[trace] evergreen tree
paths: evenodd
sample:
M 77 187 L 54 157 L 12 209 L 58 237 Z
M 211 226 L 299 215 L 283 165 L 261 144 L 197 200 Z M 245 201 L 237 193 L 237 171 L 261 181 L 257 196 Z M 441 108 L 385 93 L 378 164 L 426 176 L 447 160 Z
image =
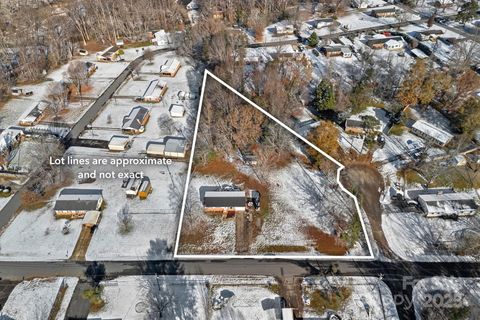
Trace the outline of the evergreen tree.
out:
M 476 13 L 479 9 L 478 3 L 476 0 L 472 0 L 472 1 L 467 2 L 462 5 L 457 15 L 456 19 L 461 22 L 464 23 L 476 17 Z
M 313 32 L 309 38 L 308 39 L 308 45 L 312 47 L 318 46 L 317 45 L 319 41 L 318 36 L 316 33 L 317 32 Z
M 336 101 L 333 86 L 330 81 L 323 79 L 319 84 L 316 89 L 315 93 L 315 97 L 313 102 L 315 107 L 319 111 L 330 109 L 334 109 Z

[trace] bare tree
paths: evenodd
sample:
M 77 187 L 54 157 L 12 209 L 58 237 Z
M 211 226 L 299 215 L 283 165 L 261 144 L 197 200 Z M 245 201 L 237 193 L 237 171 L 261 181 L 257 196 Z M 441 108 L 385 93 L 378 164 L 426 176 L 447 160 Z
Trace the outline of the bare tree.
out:
M 88 69 L 85 63 L 86 62 L 78 61 L 72 61 L 69 65 L 67 71 L 67 75 L 70 80 L 75 86 L 80 97 L 80 102 L 82 106 L 82 86 L 86 84 L 87 84 L 89 75 L 88 74 Z
M 48 110 L 52 112 L 54 116 L 54 120 L 58 120 L 59 112 L 67 107 L 68 93 L 68 89 L 62 83 L 58 82 L 53 82 L 48 85 L 45 98 L 49 103 Z
M 120 233 L 124 234 L 130 232 L 133 227 L 133 219 L 129 209 L 128 205 L 125 204 L 117 213 L 117 222 L 119 227 Z
M 172 134 L 176 130 L 176 126 L 174 122 L 168 114 L 163 114 L 158 118 L 157 123 L 162 134 L 165 135 Z
M 154 55 L 153 51 L 149 48 L 146 48 L 144 51 L 143 55 L 145 59 L 149 61 L 150 64 L 154 63 L 153 62 Z

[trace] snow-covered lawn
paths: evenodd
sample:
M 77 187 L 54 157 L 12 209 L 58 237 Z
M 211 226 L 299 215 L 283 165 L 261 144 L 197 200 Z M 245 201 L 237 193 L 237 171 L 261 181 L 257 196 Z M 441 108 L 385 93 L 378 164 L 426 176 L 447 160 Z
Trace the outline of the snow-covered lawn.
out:
M 310 305 L 312 303 L 311 294 L 316 290 L 323 292 L 331 291 L 336 292 L 341 288 L 347 288 L 351 289 L 351 296 L 345 300 L 344 304 L 340 306 L 339 310 L 332 310 L 343 319 L 388 319 L 390 320 L 399 319 L 394 301 L 390 290 L 387 285 L 375 277 L 330 277 L 306 277 L 302 283 L 302 288 L 305 305 L 303 317 L 308 318 L 315 318 L 325 316 L 326 312 L 323 314 L 313 309 Z
M 148 108 L 151 112 L 150 119 L 147 125 L 144 133 L 132 137 L 134 141 L 132 148 L 129 153 L 137 153 L 145 151 L 147 142 L 153 140 L 158 139 L 166 135 L 188 135 L 187 118 L 196 115 L 196 106 L 199 97 L 198 86 L 200 85 L 201 75 L 196 72 L 186 59 L 176 56 L 174 52 L 168 52 L 154 56 L 153 63 L 145 62 L 141 64 L 139 77 L 134 79 L 128 78 L 126 82 L 122 84 L 113 97 L 106 105 L 102 111 L 92 123 L 93 130 L 85 130 L 82 134 L 82 138 L 89 139 L 98 139 L 109 140 L 114 134 L 120 134 L 124 116 L 128 115 L 133 107 L 140 105 Z M 166 82 L 168 90 L 160 103 L 147 103 L 135 102 L 134 98 L 143 94 L 150 81 L 154 79 L 159 79 L 159 71 L 160 67 L 165 61 L 176 57 L 180 62 L 182 66 L 175 77 L 161 77 L 159 81 Z M 163 116 L 170 117 L 169 110 L 172 104 L 178 104 L 184 106 L 186 113 L 184 117 L 178 118 L 171 118 L 174 124 L 172 130 L 159 126 L 158 119 Z M 177 95 L 181 91 L 193 93 L 198 99 L 181 101 Z
M 162 302 L 160 306 L 166 303 L 163 318 L 174 320 L 198 320 L 217 319 L 221 320 L 254 319 L 278 319 L 275 314 L 280 312 L 278 296 L 269 290 L 268 286 L 277 282 L 271 277 L 244 277 L 240 278 L 219 276 L 129 276 L 127 277 L 120 277 L 110 281 L 106 281 L 102 283 L 104 287 L 102 295 L 106 303 L 100 311 L 89 314 L 89 319 L 106 318 L 111 319 L 138 320 L 145 319 L 149 312 L 155 309 L 155 304 L 150 302 L 155 298 Z M 217 310 L 212 309 L 213 299 L 217 299 L 221 296 L 225 298 L 225 303 Z
M 7 301 L 0 312 L 0 318 L 20 320 L 43 319 L 49 319 L 52 315 L 53 308 L 56 302 L 60 302 L 60 307 L 54 319 L 64 319 L 66 310 L 71 299 L 75 287 L 78 281 L 78 278 L 69 277 L 67 278 L 34 279 L 30 281 L 24 281 L 17 285 L 11 293 Z
M 335 234 L 338 221 L 348 221 L 352 215 L 358 214 L 352 199 L 339 188 L 334 176 L 321 173 L 307 168 L 299 162 L 294 161 L 280 170 L 274 170 L 263 173 L 257 170 L 271 187 L 270 202 L 270 210 L 263 223 L 262 228 L 251 247 L 252 254 L 264 254 L 273 247 L 296 247 L 296 252 L 284 252 L 275 254 L 285 254 L 318 255 L 323 253 L 315 251 L 315 242 L 304 233 L 306 228 L 313 227 L 327 234 Z M 187 196 L 190 210 L 185 212 L 182 234 L 187 233 L 184 229 L 190 230 L 192 225 L 208 225 L 208 243 L 185 244 L 179 251 L 184 254 L 202 252 L 208 254 L 235 254 L 235 220 L 211 216 L 204 213 L 200 193 L 201 188 L 232 184 L 232 181 L 211 176 L 206 176 L 194 173 L 191 178 Z M 362 255 L 366 254 L 358 243 L 349 254 Z M 239 166 L 240 171 L 251 175 L 255 174 L 249 166 Z
M 312 240 L 307 238 L 303 230 L 308 226 L 314 226 L 328 234 L 333 234 L 335 230 L 335 222 L 339 220 L 348 220 L 351 215 L 357 213 L 352 199 L 341 191 L 334 177 L 323 173 L 304 168 L 300 163 L 294 162 L 288 166 L 278 171 L 270 172 L 268 179 L 271 186 L 273 186 L 271 196 L 272 210 L 267 218 L 254 246 L 255 249 L 260 249 L 264 246 L 277 245 L 312 246 Z M 313 250 L 312 254 L 319 254 Z
M 456 318 L 459 319 L 471 319 L 475 318 L 473 308 L 480 306 L 480 278 L 465 278 L 443 277 L 433 277 L 420 280 L 416 284 L 413 289 L 412 297 L 415 310 L 416 319 L 420 320 L 423 312 L 428 312 L 432 308 L 435 315 L 440 309 L 449 310 L 458 310 L 464 308 L 470 310 L 469 315 L 474 317 Z
M 386 6 L 382 8 L 396 8 L 397 12 L 397 15 L 393 17 L 378 18 L 370 15 L 371 9 L 367 9 L 367 11 L 363 12 L 359 12 L 357 11 L 349 13 L 346 15 L 338 18 L 338 22 L 340 23 L 342 27 L 348 30 L 355 30 L 375 27 L 397 23 L 404 21 L 420 20 L 420 18 L 418 15 L 410 13 L 405 12 L 399 8 L 394 6 Z
M 279 314 L 281 314 L 281 298 L 275 293 L 270 290 L 265 282 L 261 283 L 262 287 L 257 284 L 235 284 L 235 279 L 231 279 L 233 283 L 224 285 L 220 284 L 214 285 L 210 299 L 217 299 L 220 297 L 230 297 L 225 305 L 218 310 L 212 310 L 210 319 L 215 320 L 256 319 L 269 320 L 274 320 L 279 319 Z M 274 283 L 273 278 L 270 283 Z
M 72 184 L 72 187 L 78 187 L 99 188 L 103 190 L 103 195 L 106 202 L 106 207 L 102 212 L 102 219 L 92 238 L 86 257 L 87 260 L 122 260 L 155 259 L 170 257 L 171 253 L 168 248 L 173 247 L 177 225 L 180 203 L 183 194 L 187 163 L 174 161 L 171 165 L 146 165 L 122 167 L 118 168 L 110 165 L 103 166 L 93 165 L 73 168 L 74 172 L 91 172 L 95 170 L 99 172 L 142 172 L 150 178 L 153 190 L 146 200 L 134 199 L 127 199 L 124 188 L 121 188 L 122 179 L 98 179 L 91 184 L 83 185 Z M 104 158 L 109 160 L 117 158 L 118 154 L 113 154 L 104 150 L 83 148 L 70 148 L 66 153 L 77 158 Z M 117 213 L 126 204 L 132 216 L 132 229 L 127 233 L 121 233 L 119 227 Z
M 72 254 L 81 230 L 81 220 L 75 220 L 70 222 L 70 232 L 63 235 L 62 230 L 67 220 L 63 219 L 55 219 L 53 211 L 53 207 L 56 196 L 54 196 L 51 203 L 43 208 L 31 212 L 25 211 L 21 211 L 7 227 L 0 236 L 0 260 L 31 261 L 59 260 L 68 259 Z
M 473 257 L 463 256 L 458 256 L 454 254 L 455 247 L 461 239 L 461 230 L 465 229 L 468 225 L 469 219 L 480 219 L 477 217 L 472 217 L 460 218 L 456 221 L 437 218 L 427 218 L 418 213 L 410 212 L 396 212 L 382 215 L 382 229 L 390 248 L 399 256 L 404 260 L 415 261 L 472 261 Z

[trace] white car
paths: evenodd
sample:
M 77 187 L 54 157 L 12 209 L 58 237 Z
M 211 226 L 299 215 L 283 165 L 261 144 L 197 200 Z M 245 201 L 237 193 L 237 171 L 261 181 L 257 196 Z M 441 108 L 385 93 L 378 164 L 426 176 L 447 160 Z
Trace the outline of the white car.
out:
M 87 50 L 83 49 L 79 49 L 78 52 L 79 55 L 83 56 L 87 56 L 89 54 Z
M 177 95 L 180 100 L 192 100 L 196 99 L 196 95 L 192 93 L 183 91 L 179 91 Z

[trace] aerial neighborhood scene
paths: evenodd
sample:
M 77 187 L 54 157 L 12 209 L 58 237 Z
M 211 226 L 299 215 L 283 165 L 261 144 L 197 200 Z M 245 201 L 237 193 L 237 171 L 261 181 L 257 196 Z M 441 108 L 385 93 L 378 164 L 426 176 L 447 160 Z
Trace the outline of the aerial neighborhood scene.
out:
M 0 320 L 82 319 L 267 320 L 363 320 L 471 320 L 480 319 L 480 4 L 475 0 L 136 0 L 0 0 Z

